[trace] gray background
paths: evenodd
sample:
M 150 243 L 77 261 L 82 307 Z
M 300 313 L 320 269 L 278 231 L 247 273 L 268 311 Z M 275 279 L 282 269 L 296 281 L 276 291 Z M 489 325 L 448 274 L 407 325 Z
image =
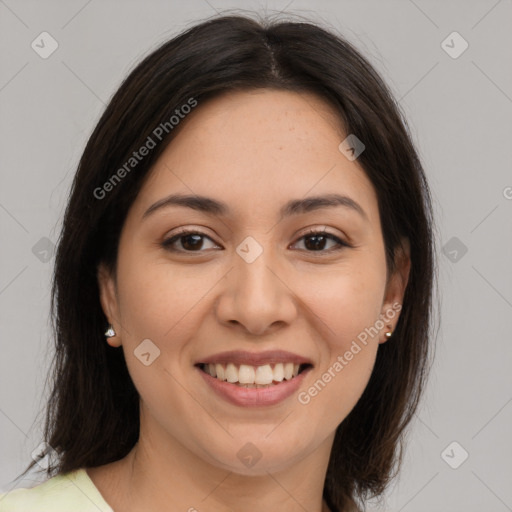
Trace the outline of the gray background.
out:
M 111 95 L 131 68 L 156 45 L 194 22 L 223 10 L 237 8 L 273 12 L 285 9 L 321 23 L 328 22 L 358 47 L 385 77 L 405 112 L 431 184 L 439 230 L 440 324 L 435 363 L 424 400 L 410 431 L 403 470 L 388 491 L 385 506 L 372 505 L 371 510 L 404 511 L 512 511 L 512 338 L 511 333 L 512 303 L 512 149 L 512 0 L 450 1 L 239 1 L 192 0 L 186 2 L 154 1 L 26 1 L 0 0 L 1 69 L 0 74 L 0 222 L 1 232 L 0 275 L 1 355 L 0 362 L 0 489 L 32 485 L 37 476 L 13 483 L 41 439 L 36 416 L 44 403 L 44 386 L 49 360 L 49 289 L 53 262 L 51 242 L 56 243 L 73 173 L 86 141 Z M 49 32 L 60 46 L 45 60 L 30 47 L 43 30 Z M 445 50 L 458 52 L 462 41 L 446 37 L 456 30 L 470 45 L 458 58 L 452 58 Z M 470 455 L 456 470 L 449 466 L 462 462 L 463 449 Z

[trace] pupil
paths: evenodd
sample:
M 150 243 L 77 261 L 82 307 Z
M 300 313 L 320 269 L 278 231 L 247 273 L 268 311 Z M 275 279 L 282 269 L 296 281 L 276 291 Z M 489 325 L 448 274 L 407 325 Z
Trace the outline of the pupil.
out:
M 190 234 L 182 237 L 182 246 L 186 249 L 188 249 L 201 248 L 202 244 L 202 236 L 200 235 L 194 234 Z M 183 243 L 183 240 L 189 240 L 193 238 L 195 238 L 195 243 L 190 244 L 187 242 Z
M 309 249 L 308 245 L 308 241 L 315 240 L 317 241 L 312 244 L 312 247 L 318 249 L 318 248 L 323 249 L 325 246 L 325 241 L 326 237 L 322 235 L 312 235 L 308 237 L 307 237 L 305 242 L 305 246 Z M 322 242 L 318 242 L 319 239 L 322 239 Z

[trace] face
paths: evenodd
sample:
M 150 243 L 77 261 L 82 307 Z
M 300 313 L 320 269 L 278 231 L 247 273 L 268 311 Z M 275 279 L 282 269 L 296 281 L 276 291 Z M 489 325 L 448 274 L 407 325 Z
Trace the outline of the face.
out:
M 131 377 L 141 397 L 141 436 L 159 438 L 162 451 L 178 445 L 206 463 L 243 474 L 256 474 L 283 469 L 330 443 L 337 427 L 354 407 L 368 383 L 380 344 L 386 341 L 385 333 L 395 327 L 409 271 L 407 254 L 397 273 L 387 278 L 384 245 L 375 190 L 356 160 L 351 161 L 337 148 L 347 135 L 341 132 L 339 120 L 329 106 L 314 95 L 280 91 L 263 90 L 225 94 L 198 106 L 183 122 L 177 135 L 158 160 L 130 210 L 121 234 L 118 256 L 117 283 L 101 267 L 99 273 L 102 308 L 118 334 L 109 343 L 122 347 Z M 214 363 L 220 361 L 230 380 L 268 379 L 269 371 L 273 384 L 267 388 L 246 388 L 207 375 L 197 364 L 211 361 L 217 375 L 222 373 Z M 207 196 L 222 206 L 213 210 L 211 201 L 199 209 L 182 204 L 167 204 L 147 210 L 169 195 Z M 285 209 L 289 202 L 335 194 L 346 198 L 336 201 L 304 202 Z M 300 365 L 301 373 L 276 384 L 291 362 Z M 262 458 L 252 466 L 247 463 L 246 454 Z

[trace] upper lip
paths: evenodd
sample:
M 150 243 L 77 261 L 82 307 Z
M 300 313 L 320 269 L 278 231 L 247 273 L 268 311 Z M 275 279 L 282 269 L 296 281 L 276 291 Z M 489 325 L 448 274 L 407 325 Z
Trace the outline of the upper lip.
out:
M 232 363 L 236 365 L 246 364 L 245 365 L 259 366 L 267 364 L 282 363 L 286 363 L 291 362 L 297 364 L 312 364 L 311 360 L 303 356 L 286 351 L 280 350 L 272 350 L 260 352 L 252 352 L 240 350 L 234 351 L 227 351 L 208 356 L 198 361 L 194 364 L 223 364 Z

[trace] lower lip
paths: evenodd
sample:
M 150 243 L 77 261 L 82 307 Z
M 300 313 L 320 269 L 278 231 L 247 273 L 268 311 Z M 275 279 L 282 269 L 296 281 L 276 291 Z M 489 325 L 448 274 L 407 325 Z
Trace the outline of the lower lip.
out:
M 295 377 L 288 381 L 284 380 L 280 384 L 275 384 L 267 388 L 247 388 L 234 384 L 223 381 L 211 376 L 199 368 L 197 368 L 205 381 L 218 395 L 235 405 L 242 406 L 267 406 L 276 404 L 284 400 L 297 391 L 303 381 L 305 376 L 313 367 L 308 367 Z

